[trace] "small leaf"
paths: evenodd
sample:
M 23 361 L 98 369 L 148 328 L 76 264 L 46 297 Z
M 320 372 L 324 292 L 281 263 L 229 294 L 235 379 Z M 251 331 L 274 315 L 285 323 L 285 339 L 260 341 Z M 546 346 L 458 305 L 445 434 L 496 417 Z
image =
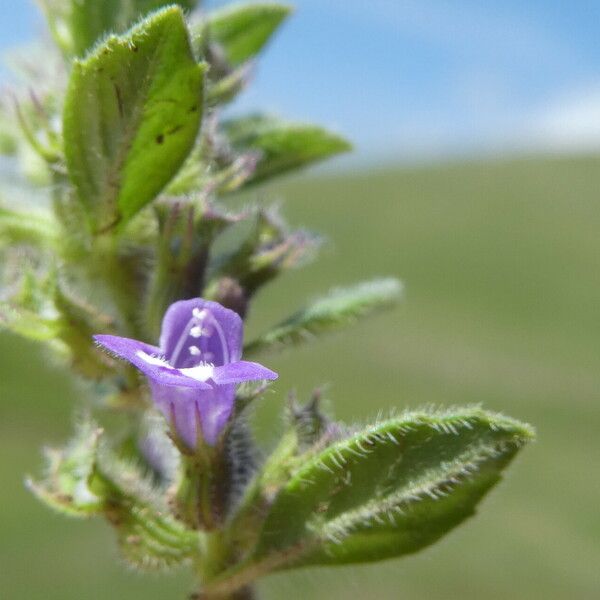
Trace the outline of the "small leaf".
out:
M 313 391 L 311 398 L 306 404 L 302 405 L 298 403 L 294 394 L 290 395 L 287 418 L 289 424 L 295 431 L 300 453 L 306 452 L 321 442 L 328 433 L 335 427 L 332 422 L 324 413 L 321 408 L 322 398 L 322 391 L 319 389 Z
M 124 559 L 132 566 L 143 571 L 166 570 L 187 563 L 193 556 L 198 554 L 200 542 L 198 532 L 190 530 L 172 516 L 165 500 L 167 493 L 165 487 L 156 486 L 141 471 L 137 463 L 117 458 L 113 453 L 104 449 L 99 454 L 97 467 L 99 476 L 103 479 L 107 492 L 105 515 L 117 530 L 119 546 Z
M 110 33 L 121 34 L 137 20 L 152 11 L 171 5 L 176 3 L 169 0 L 101 0 L 41 0 L 42 7 L 47 17 L 51 32 L 59 46 L 68 54 L 82 56 L 100 39 Z M 196 4 L 196 0 L 180 0 L 177 2 L 182 8 L 191 10 Z
M 291 170 L 297 169 L 333 156 L 351 150 L 351 145 L 343 138 L 317 126 L 285 122 L 273 117 L 258 114 L 223 122 L 223 130 L 234 150 L 239 152 L 258 151 L 262 157 L 250 181 L 256 183 Z
M 83 61 L 75 61 L 67 93 L 64 112 L 64 132 L 66 156 L 69 173 L 81 201 L 91 218 L 93 229 L 97 231 L 111 227 L 120 220 L 127 220 L 152 200 L 175 175 L 193 146 L 200 125 L 202 110 L 202 90 L 204 66 L 196 64 L 192 55 L 186 26 L 180 8 L 172 7 L 156 13 L 122 37 L 111 36 Z
M 235 216 L 222 213 L 205 203 L 182 201 L 160 201 L 156 207 L 159 229 L 156 253 L 156 266 L 146 294 L 146 304 L 145 319 L 149 337 L 158 339 L 163 316 L 167 308 L 175 301 L 199 295 L 204 282 L 205 272 L 211 245 L 218 235 L 237 220 Z
M 531 428 L 519 422 L 475 408 L 440 412 L 415 412 L 377 424 L 329 447 L 301 466 L 277 496 L 266 519 L 253 561 L 275 560 L 275 555 L 293 553 L 294 559 L 289 563 L 284 561 L 278 568 L 311 564 L 340 564 L 378 560 L 415 552 L 437 540 L 475 512 L 475 505 L 500 478 L 500 474 L 521 447 L 534 437 Z
M 236 237 L 237 244 L 234 248 L 216 255 L 211 259 L 210 272 L 213 280 L 204 292 L 212 295 L 212 299 L 218 300 L 218 295 L 214 294 L 214 285 L 218 283 L 218 277 L 224 277 L 234 280 L 241 286 L 246 297 L 250 298 L 259 289 L 283 271 L 299 267 L 306 263 L 315 255 L 321 239 L 306 230 L 290 231 L 276 209 L 257 209 L 252 216 L 248 216 L 243 230 Z
M 57 242 L 58 227 L 51 215 L 40 211 L 18 212 L 12 210 L 5 207 L 0 204 L 0 246 L 24 243 L 36 246 L 54 248 Z
M 92 489 L 92 482 L 94 477 L 99 441 L 102 431 L 92 422 L 86 419 L 79 425 L 76 435 L 66 448 L 59 450 L 46 450 L 47 470 L 45 480 L 38 482 L 28 479 L 26 483 L 30 490 L 43 502 L 52 508 L 70 516 L 84 517 L 102 512 L 104 505 L 104 498 Z
M 228 73 L 222 77 L 210 82 L 207 86 L 206 96 L 208 105 L 212 107 L 230 102 L 236 98 L 238 94 L 244 90 L 250 80 L 251 70 L 247 65 L 242 65 Z
M 17 154 L 19 147 L 19 140 L 18 131 L 13 121 L 13 116 L 9 110 L 8 110 L 5 102 L 0 102 L 0 155 L 5 156 L 14 156 Z
M 237 66 L 253 57 L 260 52 L 284 19 L 290 14 L 291 8 L 285 5 L 270 2 L 235 5 L 214 11 L 209 15 L 206 21 L 199 26 L 194 34 L 194 45 L 200 48 L 207 42 L 217 42 L 228 63 L 233 66 Z
M 146 507 L 133 504 L 127 510 L 117 516 L 118 538 L 120 548 L 123 558 L 132 566 L 142 571 L 164 571 L 188 563 L 198 551 L 199 545 L 199 537 L 197 532 L 186 529 L 182 524 L 165 514 L 158 513 Z
M 189 561 L 199 550 L 199 533 L 187 529 L 170 514 L 167 505 L 160 502 L 165 498 L 165 489 L 159 489 L 147 480 L 136 464 L 118 459 L 100 442 L 102 431 L 91 421 L 86 419 L 79 426 L 75 437 L 64 449 L 47 451 L 48 468 L 45 478 L 40 482 L 29 479 L 27 483 L 30 490 L 43 502 L 50 507 L 69 516 L 84 517 L 95 515 L 104 515 L 116 529 L 120 547 L 124 557 L 131 565 L 144 570 L 167 569 Z
M 0 302 L 0 330 L 5 329 L 20 336 L 36 341 L 52 341 L 59 337 L 61 332 L 61 322 L 59 318 L 42 317 L 31 310 L 18 306 L 14 306 L 6 302 Z
M 402 286 L 397 279 L 382 279 L 357 285 L 351 288 L 339 289 L 320 299 L 290 317 L 247 345 L 244 351 L 246 355 L 254 355 L 264 352 L 276 350 L 284 346 L 294 345 L 307 341 L 317 335 L 339 329 L 361 318 L 380 310 L 394 306 L 401 296 Z

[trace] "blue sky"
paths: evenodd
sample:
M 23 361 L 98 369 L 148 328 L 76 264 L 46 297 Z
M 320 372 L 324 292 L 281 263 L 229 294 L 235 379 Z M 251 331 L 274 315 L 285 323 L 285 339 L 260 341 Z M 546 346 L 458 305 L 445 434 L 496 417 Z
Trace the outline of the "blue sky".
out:
M 323 123 L 348 135 L 356 143 L 358 157 L 410 160 L 492 152 L 532 151 L 576 151 L 600 148 L 600 2 L 541 0 L 491 2 L 484 0 L 295 0 L 296 11 L 269 48 L 259 66 L 253 87 L 234 108 L 239 111 L 262 107 L 293 118 Z M 1 0 L 0 48 L 30 39 L 43 26 L 32 1 L 26 0 Z

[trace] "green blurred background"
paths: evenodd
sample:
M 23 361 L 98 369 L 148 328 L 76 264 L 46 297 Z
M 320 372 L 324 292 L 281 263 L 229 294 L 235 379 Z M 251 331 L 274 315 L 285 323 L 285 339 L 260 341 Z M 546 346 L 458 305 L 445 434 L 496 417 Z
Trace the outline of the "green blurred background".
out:
M 319 261 L 268 287 L 253 308 L 249 336 L 330 287 L 380 275 L 398 275 L 406 284 L 406 298 L 399 309 L 364 322 L 348 331 L 263 361 L 281 373 L 274 392 L 263 402 L 253 423 L 266 446 L 276 438 L 284 394 L 295 386 L 302 395 L 327 382 L 327 397 L 338 418 L 362 422 L 378 412 L 427 405 L 479 403 L 535 424 L 540 440 L 520 455 L 499 487 L 484 501 L 478 515 L 435 546 L 415 556 L 376 565 L 297 572 L 272 576 L 260 585 L 265 600 L 368 598 L 385 599 L 590 599 L 600 597 L 600 488 L 599 484 L 600 300 L 600 158 L 525 159 L 307 176 L 254 192 L 249 199 L 269 203 L 285 197 L 284 210 L 292 224 L 318 230 L 330 237 Z M 0 598 L 32 600 L 183 599 L 191 584 L 187 574 L 142 576 L 121 565 L 109 527 L 101 521 L 71 521 L 50 513 L 23 489 L 23 475 L 39 471 L 41 445 L 61 442 L 70 432 L 77 391 L 66 373 L 30 344 L 6 336 L 0 338 L 0 501 Z

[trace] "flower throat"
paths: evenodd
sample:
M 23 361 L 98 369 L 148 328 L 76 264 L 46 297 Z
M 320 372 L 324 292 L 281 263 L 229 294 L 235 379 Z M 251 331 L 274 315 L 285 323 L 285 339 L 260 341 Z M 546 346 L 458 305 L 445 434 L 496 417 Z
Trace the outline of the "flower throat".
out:
M 191 317 L 184 328 L 176 344 L 171 356 L 167 357 L 170 364 L 176 368 L 183 367 L 190 363 L 199 365 L 206 364 L 221 366 L 230 363 L 230 354 L 223 328 L 209 309 L 194 308 L 191 313 Z M 186 349 L 188 355 L 184 356 L 179 364 L 181 355 Z M 192 360 L 193 356 L 197 360 Z

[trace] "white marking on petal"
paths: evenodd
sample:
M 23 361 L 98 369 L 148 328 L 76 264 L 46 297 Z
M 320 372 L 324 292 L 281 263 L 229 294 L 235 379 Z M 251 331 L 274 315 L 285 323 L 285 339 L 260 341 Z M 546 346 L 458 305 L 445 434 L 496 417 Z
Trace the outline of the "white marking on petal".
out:
M 192 356 L 199 356 L 201 353 L 200 349 L 196 346 L 193 345 L 189 346 L 189 351 Z
M 213 376 L 214 370 L 214 366 L 210 364 L 202 363 L 195 367 L 179 369 L 182 374 L 193 379 L 197 380 L 201 382 L 205 382 Z
M 210 325 L 215 329 L 204 329 L 204 334 L 210 337 L 216 331 L 220 342 L 223 356 L 223 364 L 229 364 L 230 360 L 230 354 L 229 349 L 226 338 L 225 333 L 220 323 L 210 311 L 206 311 L 206 315 L 210 318 Z
M 136 353 L 137 356 L 142 359 L 149 364 L 157 366 L 162 366 L 168 368 L 172 368 L 167 361 L 162 358 L 150 355 L 145 352 L 139 349 Z
M 194 338 L 200 338 L 202 335 L 203 331 L 201 326 L 198 325 L 194 326 L 190 329 L 190 336 Z
M 200 309 L 196 307 L 192 310 L 192 314 L 196 319 L 200 319 L 200 320 L 205 318 L 207 314 L 207 310 L 205 309 Z

